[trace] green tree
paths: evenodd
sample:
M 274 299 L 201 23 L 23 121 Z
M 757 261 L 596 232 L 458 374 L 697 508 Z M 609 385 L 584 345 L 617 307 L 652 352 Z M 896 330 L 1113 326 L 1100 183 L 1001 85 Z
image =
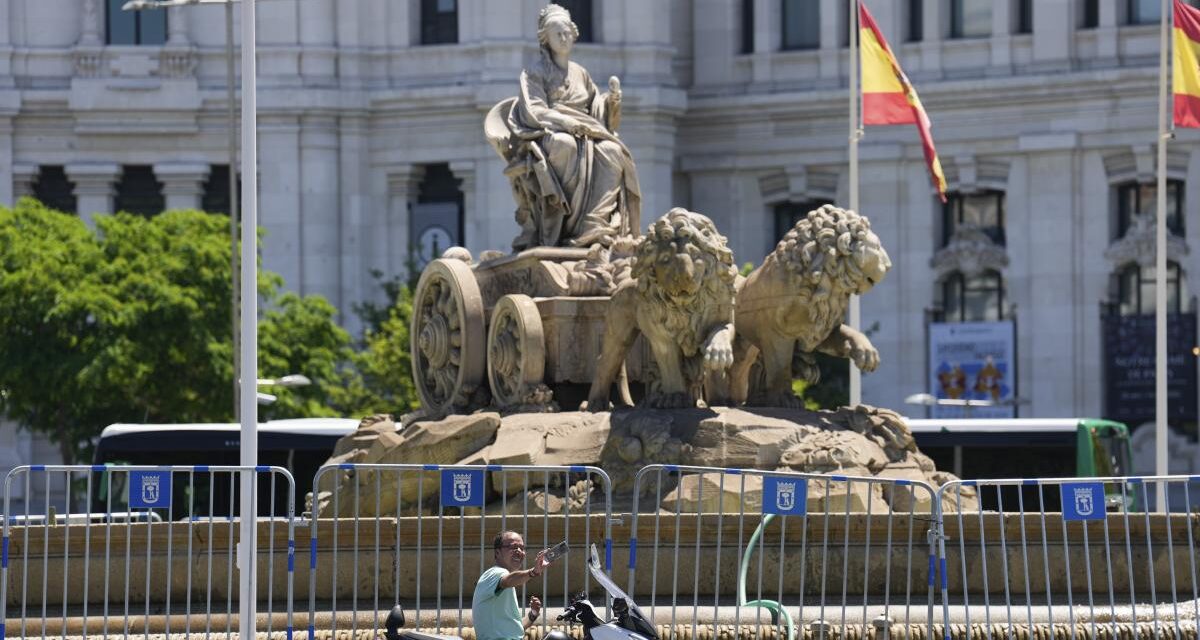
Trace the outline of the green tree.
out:
M 377 271 L 374 276 L 384 291 L 385 304 L 366 302 L 355 305 L 354 311 L 363 321 L 365 328 L 362 340 L 341 373 L 341 383 L 334 388 L 332 403 L 343 415 L 360 416 L 381 413 L 391 413 L 397 416 L 418 408 L 419 402 L 413 381 L 409 331 L 412 315 L 412 297 L 413 283 L 398 277 L 386 280 Z
M 228 217 L 180 210 L 148 218 L 126 214 L 97 217 L 94 232 L 76 217 L 49 210 L 32 199 L 23 199 L 12 209 L 0 208 L 0 411 L 24 427 L 47 435 L 69 464 L 89 459 L 93 439 L 105 425 L 116 422 L 211 422 L 232 420 L 233 357 L 230 321 L 230 253 Z M 321 298 L 279 294 L 281 278 L 260 270 L 258 290 L 264 313 L 259 325 L 259 367 L 267 377 L 301 372 L 313 379 L 313 387 L 281 393 L 279 403 L 263 413 L 265 417 L 299 417 L 331 414 L 325 403 L 327 387 L 339 378 L 338 364 L 349 357 L 349 335 L 334 323 L 334 309 Z

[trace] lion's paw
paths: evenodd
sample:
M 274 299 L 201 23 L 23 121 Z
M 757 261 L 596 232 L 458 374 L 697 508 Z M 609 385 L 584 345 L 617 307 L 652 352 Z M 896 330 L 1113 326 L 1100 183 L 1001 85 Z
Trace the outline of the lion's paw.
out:
M 765 394 L 751 399 L 746 403 L 748 406 L 769 407 L 774 407 L 794 409 L 805 409 L 804 400 L 790 391 Z
M 659 409 L 679 409 L 694 408 L 696 403 L 695 399 L 691 394 L 684 392 L 676 392 L 674 393 L 661 393 L 648 395 L 645 400 L 645 405 L 650 408 Z

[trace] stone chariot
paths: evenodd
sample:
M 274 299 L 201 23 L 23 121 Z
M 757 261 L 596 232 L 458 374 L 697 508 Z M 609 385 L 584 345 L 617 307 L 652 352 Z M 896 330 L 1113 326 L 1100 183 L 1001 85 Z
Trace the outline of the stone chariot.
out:
M 610 251 L 602 248 L 541 247 L 472 263 L 463 249 L 454 249 L 425 267 L 415 291 L 410 335 L 414 379 L 424 409 L 431 414 L 458 413 L 488 405 L 487 390 L 494 406 L 507 410 L 536 411 L 553 410 L 555 398 L 569 410 L 583 400 L 593 379 L 604 334 L 605 320 L 613 288 L 612 274 L 622 263 L 609 261 Z M 631 382 L 647 381 L 647 351 L 639 343 L 626 359 L 626 372 Z

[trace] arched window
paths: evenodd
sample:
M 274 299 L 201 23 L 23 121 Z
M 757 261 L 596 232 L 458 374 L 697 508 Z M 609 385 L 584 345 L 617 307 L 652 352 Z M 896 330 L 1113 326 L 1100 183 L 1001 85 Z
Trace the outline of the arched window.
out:
M 108 0 L 105 5 L 106 9 L 106 43 L 110 45 L 163 45 L 167 37 L 167 11 L 163 9 L 150 9 L 131 11 L 121 10 L 126 0 Z
M 809 0 L 782 0 L 782 50 L 816 49 L 820 47 L 820 3 Z
M 421 22 L 420 39 L 421 45 L 438 44 L 450 44 L 458 42 L 458 11 L 457 0 L 422 0 L 420 18 Z
M 1119 314 L 1124 316 L 1153 314 L 1156 310 L 1155 299 L 1155 268 L 1151 266 L 1141 266 L 1135 263 L 1126 265 L 1115 274 Z M 1183 274 L 1176 262 L 1167 262 L 1167 313 L 1179 313 L 1183 311 L 1183 293 L 1186 289 Z
M 990 37 L 992 29 L 992 0 L 950 0 L 950 35 L 952 39 Z
M 827 200 L 816 199 L 800 202 L 787 202 L 775 205 L 775 235 L 776 241 L 781 240 L 786 233 L 791 230 L 798 221 L 803 218 L 811 211 L 832 203 Z
M 953 272 L 943 279 L 941 285 L 941 304 L 946 322 L 968 322 L 1004 320 L 1005 291 L 1003 278 L 999 272 L 988 270 L 975 275 L 967 276 L 960 272 Z
M 1136 217 L 1142 215 L 1155 216 L 1157 201 L 1157 183 L 1126 182 L 1117 187 L 1117 223 L 1115 231 L 1115 239 L 1121 239 L 1133 225 Z M 1167 229 L 1177 236 L 1184 236 L 1184 182 L 1180 180 L 1167 180 Z
M 1004 246 L 1006 242 L 1005 236 L 1004 193 L 1000 191 L 989 190 L 967 194 L 955 193 L 948 194 L 946 203 L 943 207 L 942 246 L 948 245 L 958 227 L 965 225 L 974 226 L 987 235 L 998 245 Z

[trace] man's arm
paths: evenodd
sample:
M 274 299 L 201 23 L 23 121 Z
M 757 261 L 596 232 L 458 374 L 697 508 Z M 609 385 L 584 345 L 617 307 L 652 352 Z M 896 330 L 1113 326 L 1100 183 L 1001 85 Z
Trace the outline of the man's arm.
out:
M 518 587 L 525 584 L 534 578 L 539 577 L 549 564 L 545 559 L 546 550 L 541 550 L 535 558 L 533 565 L 530 569 L 509 572 L 500 579 L 497 589 L 498 591 L 512 587 Z

